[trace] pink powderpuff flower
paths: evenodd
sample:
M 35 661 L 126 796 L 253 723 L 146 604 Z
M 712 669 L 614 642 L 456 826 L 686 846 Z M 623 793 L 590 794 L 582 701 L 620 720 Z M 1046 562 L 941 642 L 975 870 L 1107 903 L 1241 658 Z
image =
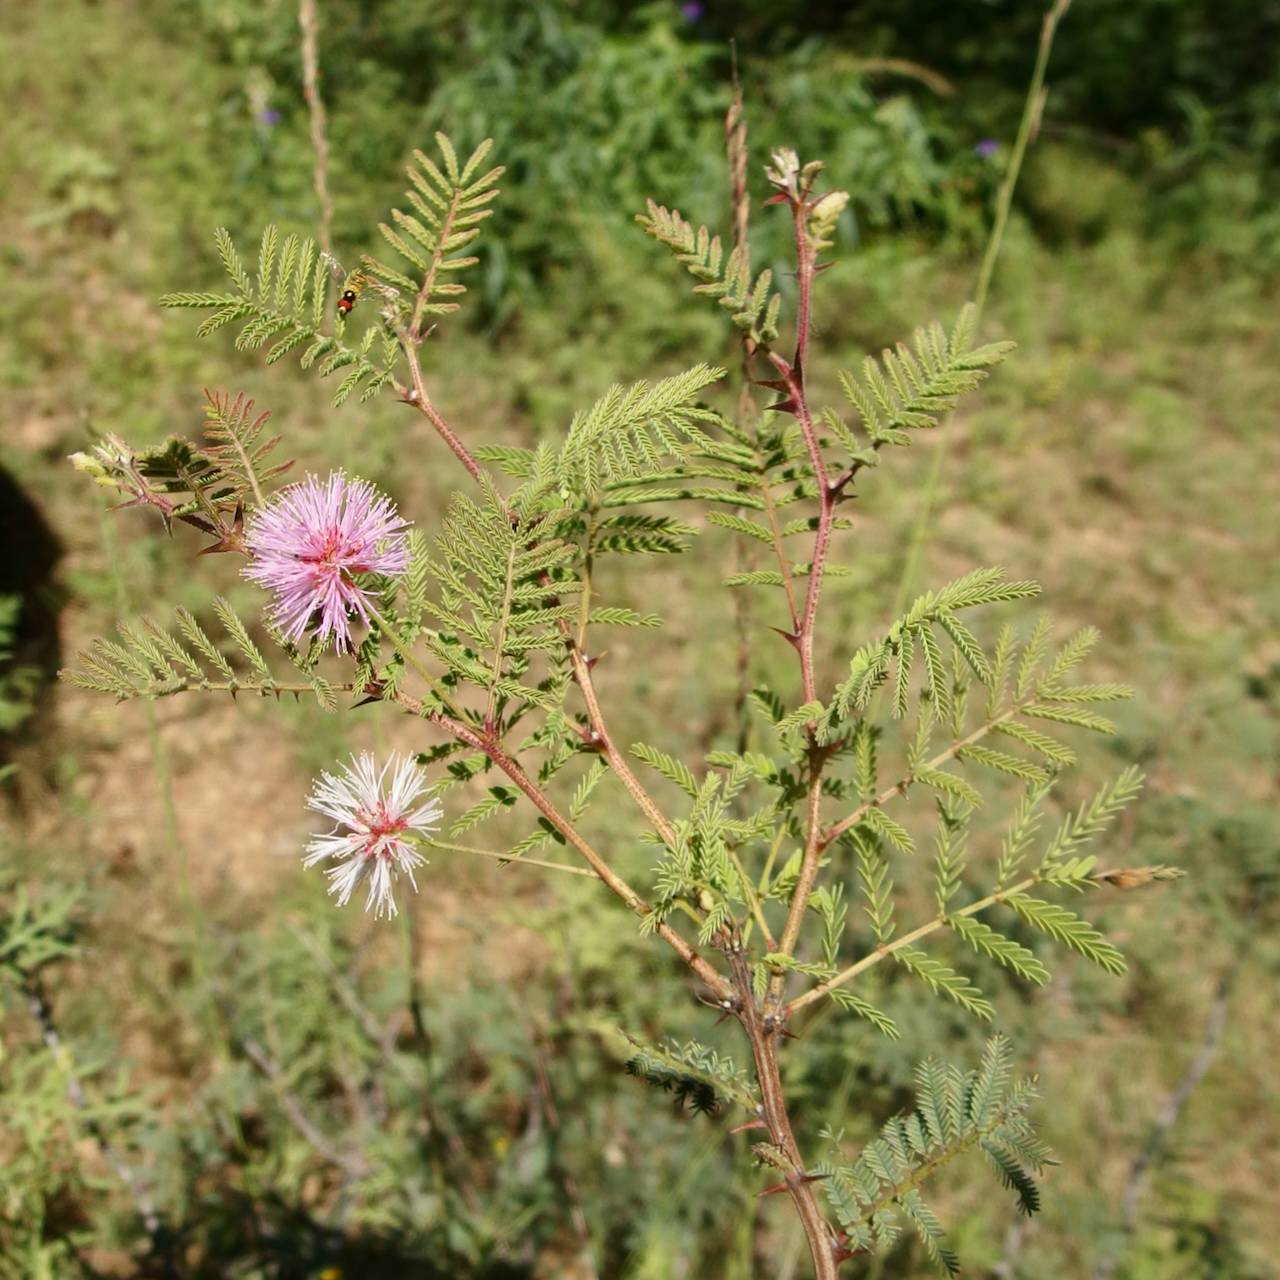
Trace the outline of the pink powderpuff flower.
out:
M 306 847 L 303 862 L 307 868 L 327 859 L 338 864 L 326 869 L 330 894 L 336 895 L 339 905 L 346 905 L 360 881 L 369 879 L 365 910 L 374 909 L 376 917 L 397 915 L 393 887 L 399 873 L 403 873 L 417 892 L 413 871 L 427 861 L 409 842 L 413 834 L 428 836 L 437 826 L 442 813 L 438 800 L 429 797 L 429 788 L 421 768 L 411 759 L 394 752 L 377 772 L 372 755 L 364 752 L 336 776 L 323 771 L 307 801 L 308 807 L 333 819 L 337 825 L 331 833 L 315 835 Z
M 244 570 L 244 576 L 275 593 L 273 619 L 289 640 L 298 645 L 311 627 L 324 643 L 332 636 L 339 651 L 352 650 L 351 624 L 353 612 L 367 626 L 370 621 L 371 595 L 356 582 L 355 574 L 374 573 L 395 576 L 406 572 L 410 559 L 405 523 L 389 500 L 366 481 L 349 479 L 341 472 L 333 472 L 325 482 L 312 475 L 284 489 L 252 519 L 245 540 L 253 562 Z

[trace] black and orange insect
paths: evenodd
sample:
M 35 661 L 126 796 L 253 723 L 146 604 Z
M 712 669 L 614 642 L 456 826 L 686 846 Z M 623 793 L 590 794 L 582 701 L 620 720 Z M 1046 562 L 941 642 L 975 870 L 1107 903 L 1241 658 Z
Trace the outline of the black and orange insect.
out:
M 336 305 L 340 315 L 346 317 L 357 304 L 360 298 L 365 281 L 365 277 L 362 272 L 353 272 L 344 282 L 342 292 Z
M 387 302 L 394 305 L 399 296 L 399 290 L 382 282 L 370 272 L 361 267 L 346 274 L 336 260 L 329 256 L 328 262 L 330 273 L 337 286 L 338 294 L 336 309 L 339 316 L 345 320 L 360 301 L 366 288 L 379 295 Z

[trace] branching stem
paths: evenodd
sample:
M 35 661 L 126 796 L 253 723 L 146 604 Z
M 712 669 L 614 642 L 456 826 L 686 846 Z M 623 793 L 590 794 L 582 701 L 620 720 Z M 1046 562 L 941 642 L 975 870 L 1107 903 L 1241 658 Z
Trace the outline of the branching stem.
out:
M 862 959 L 789 1002 L 784 1011 L 788 1017 L 804 1007 L 823 997 L 835 988 L 843 986 L 865 971 L 902 948 L 946 926 L 949 916 L 937 916 L 908 933 L 876 948 Z M 1041 877 L 1033 875 L 949 914 L 954 917 L 972 916 L 1037 883 Z
M 400 638 L 393 624 L 383 616 L 371 602 L 366 600 L 366 607 L 382 633 L 389 640 L 397 654 L 424 680 L 431 691 L 455 716 L 460 713 L 449 698 L 440 688 L 435 678 Z
M 836 1240 L 819 1206 L 791 1125 L 777 1059 L 778 1028 L 763 1015 L 754 995 L 750 971 L 739 936 L 731 934 L 726 944 L 726 951 L 737 994 L 738 1017 L 750 1044 L 760 1093 L 758 1116 L 767 1128 L 771 1144 L 788 1166 L 782 1170 L 786 1187 L 803 1227 L 813 1263 L 816 1280 L 837 1280 Z
M 831 827 L 822 835 L 821 842 L 824 849 L 840 836 L 857 825 L 869 811 L 882 805 L 899 796 L 904 796 L 915 779 L 917 770 L 911 770 L 896 783 L 871 800 L 864 803 Z M 957 740 L 926 763 L 925 769 L 932 770 L 952 759 L 964 748 L 982 739 L 999 725 L 1011 719 L 1024 705 L 1028 705 L 1032 700 L 1027 698 L 1026 702 L 1015 704 L 999 715 L 989 720 L 967 736 Z
M 514 784 L 551 824 L 581 855 L 594 872 L 631 911 L 641 918 L 651 915 L 653 909 L 603 858 L 568 819 L 561 813 L 545 792 L 532 781 L 493 736 L 443 712 L 424 706 L 421 701 L 397 690 L 394 699 L 407 710 L 436 724 L 456 739 L 485 754 Z M 657 925 L 655 931 L 721 1000 L 729 998 L 730 989 L 721 974 L 683 937 L 664 922 Z
M 625 756 L 619 751 L 610 734 L 595 689 L 589 664 L 582 652 L 576 645 L 571 645 L 569 653 L 574 674 L 583 696 L 596 742 L 610 766 L 655 830 L 669 847 L 674 847 L 676 840 L 676 830 L 635 774 Z

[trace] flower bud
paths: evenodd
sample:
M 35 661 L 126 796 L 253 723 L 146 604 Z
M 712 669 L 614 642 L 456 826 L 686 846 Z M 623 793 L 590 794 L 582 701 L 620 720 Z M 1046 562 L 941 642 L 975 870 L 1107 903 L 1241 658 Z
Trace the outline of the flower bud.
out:
M 68 459 L 73 467 L 91 478 L 95 483 L 108 487 L 115 487 L 115 483 L 104 464 L 94 455 L 83 452 L 74 452 Z
M 847 191 L 831 191 L 822 196 L 811 206 L 809 224 L 813 238 L 818 242 L 829 243 L 834 233 L 836 223 L 840 215 L 848 205 L 850 197 Z

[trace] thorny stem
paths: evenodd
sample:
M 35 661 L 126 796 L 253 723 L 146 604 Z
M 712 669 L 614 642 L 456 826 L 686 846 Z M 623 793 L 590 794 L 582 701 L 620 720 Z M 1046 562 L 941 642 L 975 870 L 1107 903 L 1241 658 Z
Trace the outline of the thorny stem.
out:
M 729 938 L 726 950 L 738 995 L 738 1016 L 750 1043 L 761 1099 L 759 1113 L 783 1168 L 785 1184 L 803 1228 L 817 1280 L 835 1280 L 837 1273 L 837 1241 L 818 1203 L 791 1125 L 777 1060 L 778 1032 L 783 1023 L 774 1012 L 783 997 L 784 973 L 774 972 L 762 1007 L 757 1001 L 739 933 Z M 800 659 L 804 703 L 816 701 L 816 681 L 813 657 L 814 632 L 835 507 L 841 486 L 831 486 L 805 392 L 804 372 L 811 327 L 811 299 L 816 257 L 807 230 L 808 206 L 805 196 L 791 198 L 795 236 L 799 299 L 795 351 L 791 364 L 772 351 L 769 356 L 780 374 L 789 404 L 804 437 L 819 493 L 820 509 L 803 613 L 797 611 L 772 503 L 767 506 L 782 569 L 793 625 L 793 642 Z M 810 725 L 806 848 L 781 937 L 770 949 L 790 956 L 794 951 L 821 858 L 821 779 L 829 750 L 819 745 Z M 769 935 L 756 894 L 749 895 L 767 943 Z M 781 842 L 776 839 L 770 854 L 771 866 Z
M 816 700 L 816 680 L 813 653 L 816 617 L 826 560 L 829 552 L 834 504 L 833 495 L 822 477 L 821 507 L 810 572 L 804 613 L 799 639 L 799 648 L 801 660 L 804 700 L 810 702 Z
M 814 1196 L 790 1123 L 777 1062 L 777 1029 L 781 1025 L 774 1015 L 764 1016 L 755 996 L 739 935 L 735 935 L 728 952 L 735 983 L 731 986 L 689 942 L 663 922 L 654 930 L 713 992 L 722 1008 L 735 1009 L 751 1044 L 762 1100 L 759 1114 L 788 1167 L 785 1180 L 809 1243 L 817 1280 L 836 1280 L 836 1240 Z M 807 445 L 819 489 L 820 511 L 803 615 L 798 611 L 772 502 L 769 510 L 800 656 L 805 702 L 816 700 L 813 648 L 814 627 L 836 503 L 846 478 L 830 484 L 804 388 L 804 368 L 811 326 L 811 293 L 815 270 L 814 251 L 807 232 L 808 204 L 802 198 L 793 202 L 800 298 L 795 353 L 791 363 L 771 352 L 770 357 L 782 376 Z M 489 724 L 482 733 L 453 716 L 427 708 L 399 690 L 395 700 L 486 755 L 583 857 L 592 871 L 640 918 L 652 915 L 652 907 L 619 876 L 502 747 Z M 594 742 L 655 830 L 669 846 L 676 842 L 675 829 L 637 778 L 610 735 L 595 690 L 580 628 L 576 639 L 565 624 L 564 631 L 572 669 L 585 702 Z M 816 875 L 822 848 L 820 814 L 821 774 L 828 752 L 817 744 L 810 729 L 809 832 L 805 855 L 780 945 L 775 947 L 759 900 L 742 874 L 755 918 L 770 949 L 792 953 Z M 420 297 L 413 324 L 402 340 L 414 386 L 401 394 L 426 416 L 475 480 L 482 476 L 477 462 L 435 409 L 426 393 L 417 352 Z M 770 1003 L 776 1005 L 781 995 L 781 974 L 771 980 Z
M 405 709 L 438 725 L 456 739 L 483 753 L 499 768 L 581 855 L 604 884 L 642 919 L 652 915 L 653 909 L 601 856 L 568 819 L 562 815 L 544 791 L 527 776 L 516 761 L 506 753 L 495 737 L 442 712 L 427 707 L 419 700 L 397 689 L 393 698 Z M 665 923 L 659 923 L 654 930 L 722 1001 L 729 997 L 730 989 L 721 975 L 688 941 Z
M 811 309 L 812 287 L 815 270 L 815 253 L 808 234 L 807 221 L 809 209 L 807 193 L 791 201 L 794 236 L 796 249 L 798 304 L 794 356 L 792 365 L 799 381 L 803 383 L 811 325 Z
M 806 198 L 792 197 L 791 204 L 795 236 L 799 298 L 795 355 L 791 364 L 775 352 L 769 356 L 782 377 L 791 411 L 795 415 L 806 443 L 819 493 L 819 520 L 810 567 L 804 610 L 794 642 L 800 658 L 804 703 L 816 701 L 816 681 L 813 652 L 816 617 L 830 541 L 834 510 L 840 491 L 830 483 L 804 385 L 804 366 L 811 325 L 811 295 L 816 260 L 807 229 L 808 207 Z M 810 725 L 809 769 L 806 848 L 777 950 L 789 957 L 794 951 L 819 868 L 822 850 L 820 808 L 822 771 L 829 753 L 818 745 Z M 779 1003 L 785 976 L 779 970 L 770 980 L 770 1004 Z
M 757 1116 L 765 1126 L 779 1163 L 785 1185 L 801 1221 L 812 1258 L 816 1280 L 837 1280 L 836 1240 L 819 1206 L 791 1125 L 777 1059 L 778 1023 L 764 1015 L 754 995 L 750 972 L 739 935 L 728 937 L 726 951 L 737 994 L 735 1010 L 750 1043 L 761 1096 Z

